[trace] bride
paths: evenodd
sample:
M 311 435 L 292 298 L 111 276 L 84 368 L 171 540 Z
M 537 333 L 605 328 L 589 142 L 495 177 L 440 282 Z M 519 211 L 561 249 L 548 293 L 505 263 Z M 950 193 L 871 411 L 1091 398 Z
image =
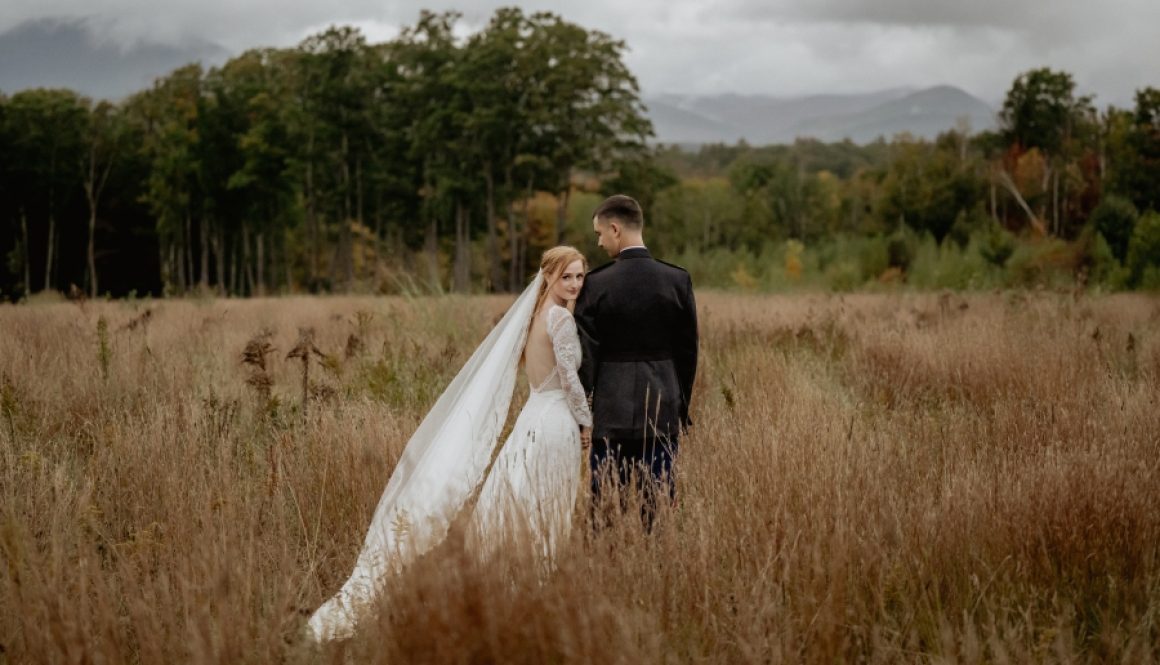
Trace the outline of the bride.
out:
M 573 506 L 579 486 L 583 443 L 590 443 L 591 413 L 577 373 L 582 353 L 571 309 L 583 283 L 586 261 L 578 250 L 563 245 L 545 251 L 537 275 L 469 359 L 410 438 L 376 508 L 353 573 L 341 589 L 311 616 L 308 633 L 317 641 L 351 637 L 359 620 L 372 610 L 387 575 L 400 573 L 407 564 L 443 541 L 452 520 L 484 480 L 468 529 L 474 547 L 486 552 L 498 546 L 512 531 L 530 536 L 538 554 L 549 562 L 570 531 Z M 521 359 L 532 391 L 485 479 L 483 479 L 509 408 Z

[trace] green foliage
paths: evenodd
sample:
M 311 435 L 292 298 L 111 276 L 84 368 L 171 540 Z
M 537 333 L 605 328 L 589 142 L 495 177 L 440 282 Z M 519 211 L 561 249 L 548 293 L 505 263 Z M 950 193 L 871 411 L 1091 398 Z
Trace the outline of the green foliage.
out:
M 1121 276 L 1122 269 L 1121 264 L 1103 235 L 1089 225 L 1077 240 L 1076 247 L 1079 257 L 1079 267 L 1083 279 L 1090 283 L 1101 284 L 1106 284 L 1113 288 L 1121 288 L 1123 280 Z
M 1089 221 L 1092 227 L 1101 234 L 1106 241 L 1116 259 L 1122 262 L 1126 259 L 1129 245 L 1139 215 L 1137 210 L 1130 200 L 1116 195 L 1109 195 L 1103 199 L 1093 211 Z
M 1090 111 L 1091 97 L 1074 97 L 1075 82 L 1069 73 L 1054 71 L 1048 68 L 1039 68 L 1027 72 L 1017 77 L 1007 94 L 999 117 L 1003 134 L 1007 141 L 1025 149 L 1036 148 L 1048 154 L 1054 154 L 1062 150 L 1079 117 Z
M 1135 111 L 1129 116 L 1125 112 L 1122 126 L 1116 136 L 1120 141 L 1115 147 L 1119 148 L 1116 183 L 1120 192 L 1131 200 L 1141 210 L 1153 209 L 1160 210 L 1160 89 L 1148 87 L 1136 91 Z
M 249 50 L 218 67 L 183 66 L 120 104 L 94 104 L 68 91 L 26 91 L 0 101 L 0 294 L 14 299 L 42 289 L 99 288 L 114 292 L 256 295 L 273 292 L 348 290 L 433 292 L 519 289 L 533 269 L 538 251 L 561 241 L 578 245 L 598 264 L 605 259 L 590 241 L 589 216 L 603 195 L 625 191 L 644 203 L 650 248 L 691 268 L 700 283 L 741 289 L 968 288 L 1091 280 L 1115 288 L 1147 283 L 1149 259 L 1128 267 L 1136 210 L 1154 209 L 1160 193 L 1160 91 L 1140 89 L 1133 110 L 1108 109 L 1098 116 L 1067 73 L 1038 68 L 1016 77 L 1004 103 L 1000 130 L 971 135 L 961 126 L 930 141 L 903 136 L 862 146 L 805 139 L 779 146 L 710 145 L 694 150 L 646 145 L 652 131 L 621 41 L 547 13 L 503 7 L 481 29 L 464 37 L 459 14 L 423 12 L 392 41 L 375 44 L 351 27 L 331 27 L 290 48 Z
M 985 231 L 977 238 L 980 256 L 990 264 L 999 268 L 1003 268 L 1016 250 L 1016 240 L 1012 234 L 997 224 L 992 223 L 988 225 Z
M 908 285 L 921 289 L 982 289 L 992 287 L 995 281 L 994 272 L 978 250 L 979 244 L 974 237 L 965 249 L 954 243 L 937 243 L 932 236 L 924 236 L 917 244 L 914 261 L 908 274 Z
M 856 259 L 843 257 L 832 262 L 827 266 L 824 276 L 825 282 L 832 291 L 839 292 L 847 292 L 852 291 L 864 283 L 863 270 Z
M 1150 211 L 1139 218 L 1130 242 L 1127 258 L 1127 266 L 1129 273 L 1129 282 L 1131 286 L 1153 290 L 1160 289 L 1160 213 Z
M 1068 287 L 1074 284 L 1075 276 L 1080 264 L 1080 257 L 1075 247 L 1059 239 L 1044 239 L 1034 242 L 1020 244 L 1009 261 L 1007 274 L 1008 286 L 1029 287 Z
M 975 170 L 964 163 L 960 154 L 922 142 L 900 141 L 895 147 L 894 162 L 884 176 L 878 214 L 884 219 L 905 224 L 919 233 L 931 233 L 939 243 L 950 233 L 957 220 L 977 205 L 981 198 L 982 182 Z
M 914 259 L 916 251 L 916 239 L 913 233 L 909 233 L 904 229 L 900 229 L 887 239 L 886 254 L 888 268 L 896 268 L 905 273 L 911 265 Z
M 90 115 L 90 102 L 70 90 L 48 89 L 33 89 L 19 92 L 4 100 L 0 131 L 3 153 L 0 159 L 0 180 L 4 181 L 0 206 L 0 214 L 7 218 L 0 228 L 12 228 L 11 240 L 0 245 L 12 248 L 0 253 L 8 255 L 14 250 L 24 254 L 19 262 L 20 273 L 14 273 L 25 292 L 59 287 L 59 250 L 63 238 L 73 235 L 81 225 L 81 219 L 67 214 L 71 207 L 80 200 L 80 187 L 85 159 L 85 142 Z

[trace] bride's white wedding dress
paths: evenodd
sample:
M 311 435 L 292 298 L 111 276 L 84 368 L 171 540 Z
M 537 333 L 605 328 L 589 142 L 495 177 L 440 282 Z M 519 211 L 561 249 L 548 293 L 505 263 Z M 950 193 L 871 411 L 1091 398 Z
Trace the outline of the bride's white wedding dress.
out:
M 517 537 L 530 536 L 546 561 L 552 561 L 557 545 L 570 533 L 572 513 L 580 481 L 582 454 L 578 425 L 591 427 L 592 421 L 585 393 L 578 376 L 581 352 L 576 325 L 569 310 L 554 304 L 546 313 L 547 329 L 553 347 L 555 366 L 538 386 L 534 386 L 488 476 L 473 513 L 473 535 L 482 547 L 502 544 L 508 536 Z
M 484 480 L 472 517 L 469 543 L 483 555 L 506 541 L 508 534 L 528 535 L 547 562 L 570 531 L 572 511 L 580 480 L 582 458 L 578 425 L 591 426 L 591 414 L 577 374 L 582 354 L 576 327 L 569 310 L 553 305 L 544 314 L 556 364 L 539 385 L 535 384 L 487 478 L 483 478 L 508 411 L 542 276 L 538 274 L 474 353 L 435 404 L 407 444 L 377 506 L 353 572 L 342 588 L 313 614 L 308 625 L 310 636 L 319 641 L 352 636 L 357 622 L 374 608 L 386 576 L 400 573 L 407 564 L 443 541 L 452 520 Z

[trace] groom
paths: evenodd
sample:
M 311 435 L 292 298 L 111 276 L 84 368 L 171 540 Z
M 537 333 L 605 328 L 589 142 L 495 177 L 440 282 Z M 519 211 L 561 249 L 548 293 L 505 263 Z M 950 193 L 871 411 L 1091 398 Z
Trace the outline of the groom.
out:
M 671 500 L 676 497 L 672 468 L 682 430 L 690 426 L 689 409 L 698 355 L 697 315 L 691 279 L 686 270 L 652 258 L 643 241 L 644 217 L 639 203 L 629 196 L 615 195 L 605 200 L 594 212 L 593 227 L 599 246 L 616 260 L 592 270 L 586 277 L 574 309 L 584 352 L 579 377 L 593 401 L 593 430 L 582 433 L 586 443 L 590 443 L 593 500 L 599 501 L 603 483 L 611 481 L 625 485 L 634 475 L 644 493 L 645 524 L 651 526 L 658 489 L 666 490 Z

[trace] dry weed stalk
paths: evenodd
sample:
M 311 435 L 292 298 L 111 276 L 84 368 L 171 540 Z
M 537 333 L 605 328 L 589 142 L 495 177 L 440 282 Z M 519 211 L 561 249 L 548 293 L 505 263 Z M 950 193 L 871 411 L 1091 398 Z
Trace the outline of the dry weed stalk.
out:
M 302 388 L 301 407 L 304 420 L 308 414 L 308 405 L 310 394 L 310 375 L 311 355 L 318 357 L 325 366 L 333 367 L 333 361 L 314 344 L 315 332 L 311 326 L 305 328 L 299 328 L 299 336 L 297 344 L 287 354 L 286 359 L 296 358 L 300 360 L 302 368 L 301 373 L 301 382 Z
M 148 325 L 154 314 L 153 309 L 147 307 L 142 313 L 134 317 L 121 327 L 120 330 L 124 330 L 133 331 L 140 327 L 146 334 Z
M 98 317 L 96 332 L 98 343 L 98 365 L 100 369 L 102 380 L 107 382 L 109 377 L 109 369 L 111 357 L 111 352 L 109 340 L 108 323 L 103 314 Z
M 364 352 L 366 347 L 366 339 L 368 335 L 370 323 L 373 319 L 373 313 L 364 310 L 360 310 L 355 313 L 355 324 L 356 330 L 349 335 L 347 341 L 344 354 L 346 359 L 350 359 Z
M 203 407 L 206 414 L 205 420 L 206 436 L 208 440 L 217 442 L 226 440 L 229 436 L 238 411 L 239 405 L 236 400 L 222 398 L 211 388 L 209 394 L 203 401 Z
M 19 403 L 16 388 L 7 372 L 0 373 L 0 413 L 2 413 L 8 427 L 10 440 L 15 443 L 16 437 L 16 417 Z
M 250 368 L 250 373 L 246 380 L 247 385 L 251 386 L 255 391 L 263 405 L 269 404 L 273 382 L 269 374 L 267 363 L 267 356 L 276 350 L 270 342 L 274 334 L 272 330 L 265 328 L 260 331 L 247 342 L 242 352 L 242 362 Z

